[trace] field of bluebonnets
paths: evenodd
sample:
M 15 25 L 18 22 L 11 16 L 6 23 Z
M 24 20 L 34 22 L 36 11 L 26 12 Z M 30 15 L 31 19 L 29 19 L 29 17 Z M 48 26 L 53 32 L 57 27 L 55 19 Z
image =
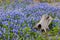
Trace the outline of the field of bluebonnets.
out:
M 25 1 L 20 1 L 22 2 L 18 1 L 14 1 L 16 2 L 13 2 L 9 4 L 9 2 L 5 3 L 5 2 L 1 4 L 0 5 L 0 40 L 60 40 L 60 8 L 47 5 L 49 4 L 47 3 L 32 3 L 32 1 L 27 1 L 29 2 Z M 42 18 L 40 17 L 44 14 L 47 14 L 52 16 L 53 18 L 53 22 L 52 20 L 50 27 L 53 29 L 49 29 L 51 30 L 47 32 L 47 33 L 46 35 L 43 31 L 43 33 L 34 29 L 33 28 L 36 23 L 38 23 L 38 21 Z M 7 3 L 8 3 L 8 4 L 7 5 Z

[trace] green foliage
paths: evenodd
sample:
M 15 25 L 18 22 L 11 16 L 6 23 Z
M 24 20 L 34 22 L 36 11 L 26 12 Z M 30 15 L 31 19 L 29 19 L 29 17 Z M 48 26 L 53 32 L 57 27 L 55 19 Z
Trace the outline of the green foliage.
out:
M 53 36 L 57 35 L 58 31 L 59 31 L 58 27 L 54 27 L 49 33 Z
M 7 18 L 10 18 L 10 15 L 8 15 Z
M 27 18 L 32 14 L 27 14 L 26 16 Z
M 24 31 L 29 32 L 31 30 L 30 27 L 26 27 L 25 26 Z
M 8 35 L 9 37 L 8 33 L 5 33 L 4 35 L 6 39 L 7 40 L 8 40 Z
M 60 0 L 56 0 L 56 2 L 60 2 Z
M 18 0 L 19 3 L 23 2 L 21 1 L 23 0 Z
M 14 17 L 14 20 L 19 19 L 20 19 L 19 15 L 16 14 Z
M 25 20 L 23 24 L 22 22 L 22 26 L 26 25 L 26 26 L 23 30 L 22 27 L 19 29 L 18 34 L 20 38 L 18 39 L 21 40 L 25 40 L 23 39 L 28 40 L 29 39 L 30 40 L 34 39 L 35 40 L 47 40 L 49 38 L 48 34 L 52 35 L 49 37 L 52 37 L 52 40 L 56 40 L 56 36 L 58 33 L 60 29 L 58 27 L 58 23 L 54 23 L 57 25 L 51 29 L 51 30 L 47 32 L 47 33 L 46 35 L 44 31 L 41 35 L 39 34 L 41 33 L 32 31 L 30 27 L 29 27 L 27 22 Z M 11 30 L 13 30 L 13 28 L 10 28 L 10 33 L 9 35 L 8 33 L 8 29 L 9 31 L 8 26 L 0 24 L 1 27 L 6 28 L 6 33 L 2 34 L 7 37 L 5 38 L 8 40 L 8 36 L 10 36 L 10 40 L 12 40 L 12 39 L 14 35 L 14 34 Z M 35 24 L 34 25 L 35 21 L 33 20 L 31 21 L 34 26 Z M 53 23 L 54 25 L 53 21 L 49 26 L 51 27 L 52 25 Z M 8 24 L 10 25 L 11 24 L 8 20 Z M 30 37 L 26 37 L 27 33 L 29 36 Z M 21 30 L 23 34 L 20 34 L 20 32 Z M 9 15 L 8 18 L 10 18 Z M 60 38 L 57 39 L 60 40 Z M 44 37 L 45 35 L 45 39 Z M 2 39 L 1 38 L 1 40 L 2 40 Z
M 36 23 L 33 19 L 33 17 L 31 21 L 32 23 L 31 22 L 32 26 L 33 27 Z
M 13 31 L 12 33 L 11 31 L 9 35 L 10 36 L 10 40 L 12 40 L 12 39 L 14 35 Z
M 0 7 L 2 4 L 2 0 L 0 0 Z
M 5 3 L 4 8 L 6 11 L 7 6 Z
M 10 0 L 6 0 L 6 3 L 9 4 L 10 4 Z
M 8 31 L 8 26 L 4 25 L 2 27 L 7 29 Z
M 22 25 L 21 24 L 17 24 L 18 26 L 21 26 L 21 28 L 18 31 L 19 40 L 32 40 L 33 38 L 34 40 L 46 40 L 47 38 L 49 38 L 48 34 L 52 35 L 50 37 L 52 37 L 52 40 L 56 40 L 56 35 L 58 35 L 58 32 L 60 31 L 59 26 L 58 26 L 58 23 L 54 23 L 53 22 L 49 25 L 51 29 L 51 30 L 47 32 L 47 34 L 45 34 L 45 32 L 40 34 L 39 32 L 35 32 L 28 26 L 28 23 L 25 20 L 24 23 L 22 23 Z M 13 37 L 15 34 L 12 32 L 13 28 L 11 27 L 8 29 L 8 26 L 7 25 L 2 25 L 2 23 L 0 24 L 0 27 L 2 27 L 6 29 L 6 32 L 5 33 L 3 33 L 2 37 L 0 38 L 0 40 L 3 40 L 3 36 L 6 37 L 6 40 L 8 40 L 8 35 L 10 37 L 10 40 L 12 40 Z M 14 2 L 10 2 L 10 0 L 6 0 L 6 3 L 4 4 L 4 8 L 6 11 L 7 5 L 9 5 L 11 3 L 13 4 Z M 33 20 L 33 18 L 32 18 L 32 21 L 30 21 L 33 27 L 34 26 L 36 22 Z M 14 20 L 16 20 L 16 19 L 21 19 L 19 18 L 19 15 L 16 15 L 14 16 Z M 52 13 L 48 14 L 51 15 L 53 18 L 55 18 L 56 14 L 55 12 L 54 15 L 52 15 Z M 26 17 L 28 17 L 31 16 L 31 14 L 27 14 Z M 52 24 L 56 24 L 56 26 L 55 27 L 52 27 Z M 8 25 L 10 25 L 11 23 L 8 21 Z M 26 25 L 26 27 L 24 29 L 22 29 L 24 27 L 24 25 Z M 25 5 L 22 5 L 23 7 L 26 7 L 26 4 Z M 18 0 L 19 1 L 19 4 L 22 0 Z M 0 0 L 0 3 L 2 3 L 2 0 Z M 40 9 L 40 11 L 43 11 L 43 9 Z M 38 11 L 38 10 L 34 10 L 34 12 Z M 7 18 L 10 18 L 10 16 L 7 16 Z M 48 0 L 43 0 L 44 2 Z M 26 35 L 29 35 L 27 38 Z M 0 23 L 2 20 L 0 20 Z M 21 34 L 21 31 L 22 31 L 22 34 Z M 57 39 L 60 40 L 60 38 Z M 13 7 L 15 7 L 15 5 Z M 9 32 L 11 33 L 9 34 Z M 44 36 L 46 37 L 44 38 Z M 42 0 L 41 0 L 42 1 Z M 59 0 L 60 1 L 60 0 Z M 31 11 L 32 12 L 32 11 Z M 59 36 L 60 37 L 60 36 Z
M 49 32 L 50 33 L 53 35 L 57 35 L 58 31 L 59 33 L 59 28 L 58 23 L 52 22 L 50 25 L 51 29 Z M 54 27 L 51 26 L 53 24 L 55 23 L 57 25 Z
M 60 40 L 60 37 L 57 39 Z
M 44 38 L 40 36 L 39 36 L 35 39 L 38 40 L 44 40 Z

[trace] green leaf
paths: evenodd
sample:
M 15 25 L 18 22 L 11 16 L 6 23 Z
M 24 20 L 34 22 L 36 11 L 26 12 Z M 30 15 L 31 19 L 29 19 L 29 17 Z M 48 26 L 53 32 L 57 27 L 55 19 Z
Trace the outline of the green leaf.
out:
M 6 40 L 8 40 L 8 35 L 9 37 L 8 33 L 7 33 L 2 34 L 6 37 Z
M 32 14 L 27 14 L 26 17 L 28 17 Z
M 53 35 L 53 36 L 57 35 L 57 34 L 59 31 L 58 27 L 55 27 L 51 30 L 50 30 L 49 34 Z
M 17 13 L 14 17 L 15 21 L 17 19 L 20 19 L 19 15 Z
M 7 18 L 10 18 L 10 15 L 8 15 Z
M 33 27 L 35 24 L 36 24 L 34 20 L 32 18 L 32 22 L 31 20 L 32 24 Z
M 31 30 L 30 27 L 25 27 L 24 30 L 25 31 L 27 32 Z
M 4 25 L 1 27 L 8 29 L 8 26 Z
M 38 40 L 46 40 L 41 36 L 40 35 L 35 39 Z
M 12 33 L 11 31 L 10 33 L 9 37 L 10 35 L 10 40 L 12 40 L 12 39 L 14 35 L 13 31 Z
M 9 26 L 11 23 L 9 20 L 8 22 Z

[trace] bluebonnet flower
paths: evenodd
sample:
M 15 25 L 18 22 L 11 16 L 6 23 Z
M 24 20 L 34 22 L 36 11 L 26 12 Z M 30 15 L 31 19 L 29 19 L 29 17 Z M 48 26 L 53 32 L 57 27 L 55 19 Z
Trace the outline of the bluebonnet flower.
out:
M 3 33 L 0 31 L 0 37 L 1 37 Z
M 8 21 L 3 21 L 2 24 L 4 25 L 8 25 Z
M 1 28 L 2 32 L 5 33 L 6 31 L 6 29 L 5 28 Z
M 11 30 L 16 34 L 18 34 L 18 30 L 16 29 Z
M 57 33 L 60 34 L 60 31 Z
M 26 38 L 27 38 L 31 35 L 28 34 L 26 34 Z
M 3 33 L 6 33 L 6 29 L 1 26 L 6 25 L 8 29 L 8 32 L 11 33 L 10 31 L 12 31 L 14 33 L 14 37 L 12 38 L 12 40 L 17 40 L 17 37 L 15 37 L 16 36 L 16 34 L 19 36 L 18 31 L 20 32 L 20 35 L 22 34 L 23 35 L 23 32 L 21 30 L 23 30 L 26 27 L 27 27 L 27 26 L 31 28 L 31 31 L 36 32 L 36 30 L 32 28 L 35 25 L 34 23 L 36 23 L 37 21 L 40 21 L 41 17 L 43 14 L 53 14 L 51 16 L 54 16 L 54 17 L 56 16 L 59 17 L 59 18 L 56 19 L 56 18 L 53 20 L 54 23 L 53 23 L 53 25 L 52 25 L 53 27 L 56 26 L 56 23 L 60 24 L 60 19 L 59 18 L 60 18 L 60 14 L 59 15 L 60 11 L 59 10 L 60 10 L 60 8 L 56 8 L 56 7 L 50 6 L 48 5 L 48 3 L 38 3 L 36 4 L 36 3 L 30 3 L 32 0 L 23 0 L 23 2 L 20 3 L 18 3 L 18 1 L 15 0 L 15 2 L 12 4 L 7 6 L 6 10 L 5 10 L 2 8 L 2 9 L 0 9 L 0 29 L 1 31 L 0 31 L 0 35 L 2 35 Z M 31 35 L 26 34 L 27 37 Z M 27 4 L 27 1 L 29 2 L 29 4 Z M 15 3 L 16 2 L 16 3 Z M 33 4 L 33 5 L 32 5 Z M 2 27 L 2 28 L 1 28 Z M 22 28 L 22 29 L 21 28 Z M 21 29 L 21 30 L 20 30 Z

